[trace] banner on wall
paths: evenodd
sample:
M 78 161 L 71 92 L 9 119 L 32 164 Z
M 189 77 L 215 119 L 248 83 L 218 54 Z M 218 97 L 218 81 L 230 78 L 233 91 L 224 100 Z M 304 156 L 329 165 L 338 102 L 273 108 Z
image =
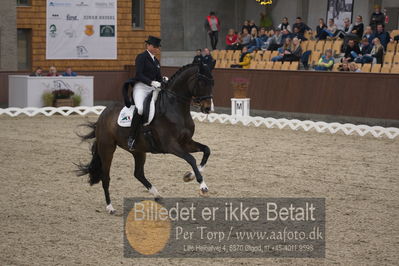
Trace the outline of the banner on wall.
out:
M 46 59 L 117 59 L 117 0 L 87 0 L 83 1 L 67 0 L 47 0 L 47 15 L 46 52 Z

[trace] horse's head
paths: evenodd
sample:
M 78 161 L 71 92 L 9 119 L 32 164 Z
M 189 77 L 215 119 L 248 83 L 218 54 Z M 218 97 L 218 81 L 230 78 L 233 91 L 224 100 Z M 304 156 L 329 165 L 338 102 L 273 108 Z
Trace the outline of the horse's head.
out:
M 199 105 L 201 109 L 201 112 L 208 114 L 212 108 L 212 91 L 214 84 L 213 77 L 210 70 L 207 66 L 203 64 L 198 64 L 198 70 L 192 84 L 189 88 L 194 103 Z

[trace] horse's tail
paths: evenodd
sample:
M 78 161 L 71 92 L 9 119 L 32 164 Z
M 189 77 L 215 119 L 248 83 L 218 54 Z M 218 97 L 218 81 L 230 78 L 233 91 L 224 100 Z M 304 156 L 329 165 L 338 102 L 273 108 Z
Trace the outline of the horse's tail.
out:
M 95 140 L 92 145 L 91 148 L 92 158 L 90 163 L 88 164 L 77 164 L 78 170 L 76 170 L 77 177 L 78 176 L 89 175 L 89 177 L 88 181 L 90 185 L 93 185 L 99 183 L 102 179 L 103 173 L 102 168 L 102 164 L 101 159 L 98 153 L 97 146 L 97 141 Z M 78 135 L 82 140 L 83 141 L 91 139 L 95 139 L 95 135 L 96 123 L 88 123 L 83 125 L 86 126 L 92 129 L 93 130 L 89 133 L 85 135 Z

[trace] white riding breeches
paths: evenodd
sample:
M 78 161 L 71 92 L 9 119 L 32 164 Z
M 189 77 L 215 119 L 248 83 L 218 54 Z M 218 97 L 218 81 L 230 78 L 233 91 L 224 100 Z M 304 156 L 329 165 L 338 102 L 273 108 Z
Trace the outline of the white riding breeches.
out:
M 139 114 L 142 115 L 143 113 L 143 105 L 144 101 L 148 94 L 150 94 L 154 89 L 154 87 L 150 86 L 147 85 L 141 82 L 137 82 L 134 87 L 133 90 L 133 98 L 135 103 L 135 107 L 136 107 Z

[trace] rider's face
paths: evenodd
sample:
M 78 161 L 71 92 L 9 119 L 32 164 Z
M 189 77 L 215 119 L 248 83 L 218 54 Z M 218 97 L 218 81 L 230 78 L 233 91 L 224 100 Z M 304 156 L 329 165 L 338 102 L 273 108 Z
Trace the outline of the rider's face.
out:
M 160 47 L 154 47 L 153 45 L 149 44 L 147 46 L 147 50 L 153 54 L 159 54 L 160 52 Z

